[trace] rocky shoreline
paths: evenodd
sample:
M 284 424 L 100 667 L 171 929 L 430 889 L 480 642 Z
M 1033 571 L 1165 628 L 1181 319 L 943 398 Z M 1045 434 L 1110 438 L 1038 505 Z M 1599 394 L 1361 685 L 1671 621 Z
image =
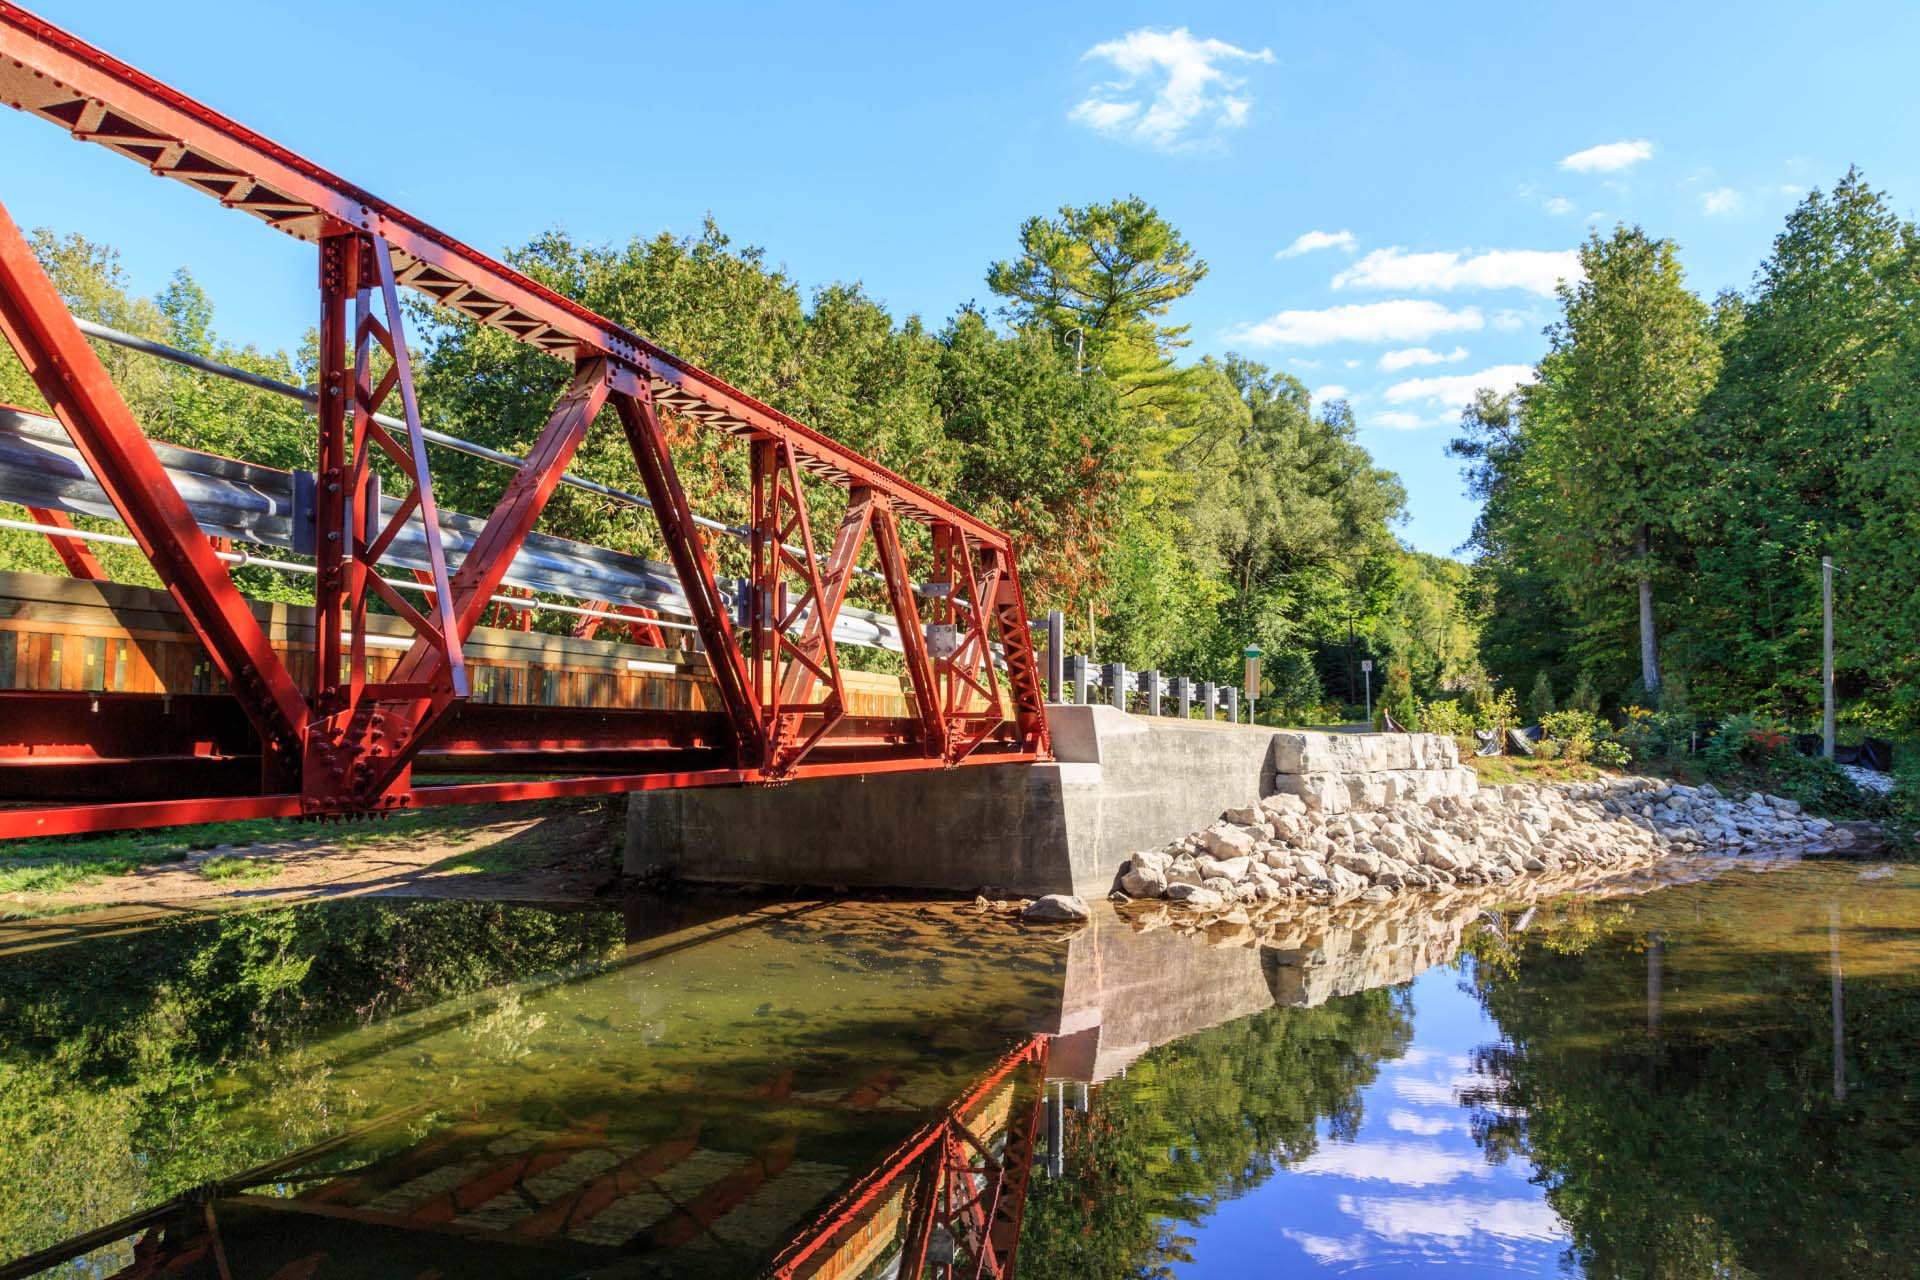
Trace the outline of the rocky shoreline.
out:
M 1465 785 L 1451 778 L 1445 792 L 1419 798 L 1366 800 L 1336 812 L 1321 794 L 1285 792 L 1266 797 L 1256 806 L 1229 810 L 1214 824 L 1158 850 L 1137 853 L 1122 870 L 1114 892 L 1132 900 L 1162 900 L 1199 915 L 1282 902 L 1330 904 L 1389 901 L 1402 894 L 1446 891 L 1458 886 L 1505 886 L 1528 880 L 1630 870 L 1671 857 L 1775 850 L 1826 851 L 1851 845 L 1850 831 L 1806 814 L 1791 800 L 1757 793 L 1736 801 L 1708 785 L 1695 788 L 1637 776 L 1585 783 L 1478 787 L 1469 771 Z

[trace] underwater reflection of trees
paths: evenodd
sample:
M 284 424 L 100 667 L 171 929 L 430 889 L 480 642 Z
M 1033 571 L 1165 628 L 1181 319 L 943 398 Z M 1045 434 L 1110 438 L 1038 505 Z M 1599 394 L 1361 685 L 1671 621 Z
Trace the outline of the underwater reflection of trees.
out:
M 1512 937 L 1488 931 L 1472 940 L 1471 984 L 1505 1039 L 1476 1056 L 1484 1084 L 1463 1098 L 1475 1108 L 1475 1134 L 1490 1159 L 1527 1158 L 1572 1235 L 1572 1256 L 1589 1278 L 1912 1276 L 1920 1244 L 1920 975 L 1895 969 L 1846 978 L 1840 1038 L 1824 949 L 1778 947 L 1774 930 L 1657 926 L 1639 911 L 1587 907 Z
M 1303 1159 L 1316 1149 L 1321 1119 L 1335 1135 L 1352 1137 L 1361 1122 L 1360 1091 L 1375 1079 L 1381 1061 L 1402 1055 L 1411 1041 L 1412 1023 L 1406 988 L 1372 990 L 1308 1009 L 1275 1008 L 1150 1051 L 1131 1065 L 1126 1076 L 1099 1087 L 1086 1116 L 1069 1116 L 1064 1178 L 1033 1178 L 1018 1264 L 1021 1280 L 1105 1280 L 1109 1277 L 1161 1277 L 1187 1258 L 1191 1239 L 1178 1233 L 1181 1224 L 1196 1225 L 1220 1204 L 1258 1186 L 1280 1166 Z
M 625 938 L 622 922 L 614 913 L 559 913 L 487 903 L 388 904 L 341 902 L 194 916 L 129 935 L 10 956 L 0 991 L 0 1260 L 32 1251 L 186 1189 L 316 1140 L 340 1122 L 303 1092 L 298 1070 L 275 1070 L 269 1101 L 276 1123 L 239 1126 L 222 1123 L 238 1095 L 257 1106 L 253 1090 L 236 1095 L 221 1082 L 270 1058 L 278 1048 L 327 1031 L 367 1023 L 493 985 L 593 964 L 617 954 Z

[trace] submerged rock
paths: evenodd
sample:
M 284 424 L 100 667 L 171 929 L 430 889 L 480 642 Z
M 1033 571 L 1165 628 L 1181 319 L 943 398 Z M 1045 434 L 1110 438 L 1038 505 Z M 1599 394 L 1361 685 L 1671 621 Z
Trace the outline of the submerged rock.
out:
M 1036 899 L 1029 904 L 1022 913 L 1022 919 L 1031 922 L 1074 922 L 1088 920 L 1091 915 L 1090 908 L 1084 900 L 1076 896 L 1060 894 L 1049 894 Z

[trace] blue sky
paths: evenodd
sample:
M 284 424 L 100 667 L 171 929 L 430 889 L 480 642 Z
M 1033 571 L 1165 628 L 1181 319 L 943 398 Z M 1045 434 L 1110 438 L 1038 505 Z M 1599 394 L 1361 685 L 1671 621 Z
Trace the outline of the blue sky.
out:
M 1477 382 L 1509 383 L 1541 353 L 1551 284 L 1590 225 L 1633 220 L 1677 240 L 1696 289 L 1744 288 L 1798 192 L 1858 165 L 1907 212 L 1920 189 L 1919 104 L 1908 91 L 1920 8 L 1846 3 L 1626 4 L 1584 9 L 1530 4 L 959 6 L 572 7 L 472 2 L 456 10 L 410 0 L 340 9 L 368 17 L 362 69 L 342 73 L 343 46 L 301 7 L 171 3 L 41 0 L 35 11 L 482 248 L 497 252 L 555 224 L 591 241 L 696 228 L 709 211 L 737 242 L 760 244 L 805 286 L 856 278 L 893 307 L 937 322 L 966 300 L 990 302 L 982 277 L 1027 215 L 1134 192 L 1157 204 L 1211 263 L 1212 274 L 1174 317 L 1192 326 L 1193 353 L 1238 351 L 1350 396 L 1366 444 L 1407 482 L 1412 516 L 1400 532 L 1416 548 L 1447 553 L 1466 537 L 1474 511 L 1443 448 L 1459 403 Z M 0 194 L 18 222 L 80 232 L 119 246 L 137 288 L 156 290 L 175 267 L 189 266 L 213 295 L 225 334 L 290 347 L 313 322 L 310 251 L 30 118 L 0 112 Z

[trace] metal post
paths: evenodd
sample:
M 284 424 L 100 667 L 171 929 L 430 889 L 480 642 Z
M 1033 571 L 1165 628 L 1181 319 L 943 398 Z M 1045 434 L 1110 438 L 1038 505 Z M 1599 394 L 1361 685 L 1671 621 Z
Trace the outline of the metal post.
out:
M 1143 679 L 1145 688 L 1147 705 L 1147 714 L 1157 717 L 1161 715 L 1161 677 L 1158 669 L 1152 669 L 1144 673 Z
M 1064 1115 L 1066 1108 L 1065 1081 L 1058 1081 L 1047 1098 L 1048 1154 L 1047 1171 L 1051 1178 L 1058 1179 L 1064 1176 Z
M 1050 610 L 1046 616 L 1047 657 L 1047 700 L 1057 703 L 1065 700 L 1065 685 L 1064 617 L 1061 610 Z
M 1238 724 L 1239 704 L 1239 687 L 1229 687 L 1225 690 L 1228 719 L 1230 723 Z
M 1105 665 L 1103 672 L 1109 703 L 1117 709 L 1124 711 L 1128 710 L 1127 670 L 1124 663 L 1114 662 Z
M 1172 682 L 1172 693 L 1177 699 L 1180 719 L 1191 719 L 1193 693 L 1192 682 L 1185 676 L 1175 678 Z
M 1831 556 L 1822 556 L 1823 652 L 1823 755 L 1830 760 L 1834 759 L 1836 743 L 1835 680 L 1834 674 L 1833 561 Z
M 1373 668 L 1372 659 L 1362 660 L 1362 669 L 1365 681 L 1366 713 L 1366 723 L 1370 730 L 1373 723 L 1371 711 L 1371 672 Z
M 1070 659 L 1072 680 L 1074 685 L 1074 703 L 1081 705 L 1090 705 L 1092 700 L 1091 695 L 1091 660 L 1083 655 L 1073 655 Z
M 1202 684 L 1202 694 L 1205 713 L 1205 718 L 1210 721 L 1218 720 L 1218 688 L 1214 682 L 1209 681 Z

